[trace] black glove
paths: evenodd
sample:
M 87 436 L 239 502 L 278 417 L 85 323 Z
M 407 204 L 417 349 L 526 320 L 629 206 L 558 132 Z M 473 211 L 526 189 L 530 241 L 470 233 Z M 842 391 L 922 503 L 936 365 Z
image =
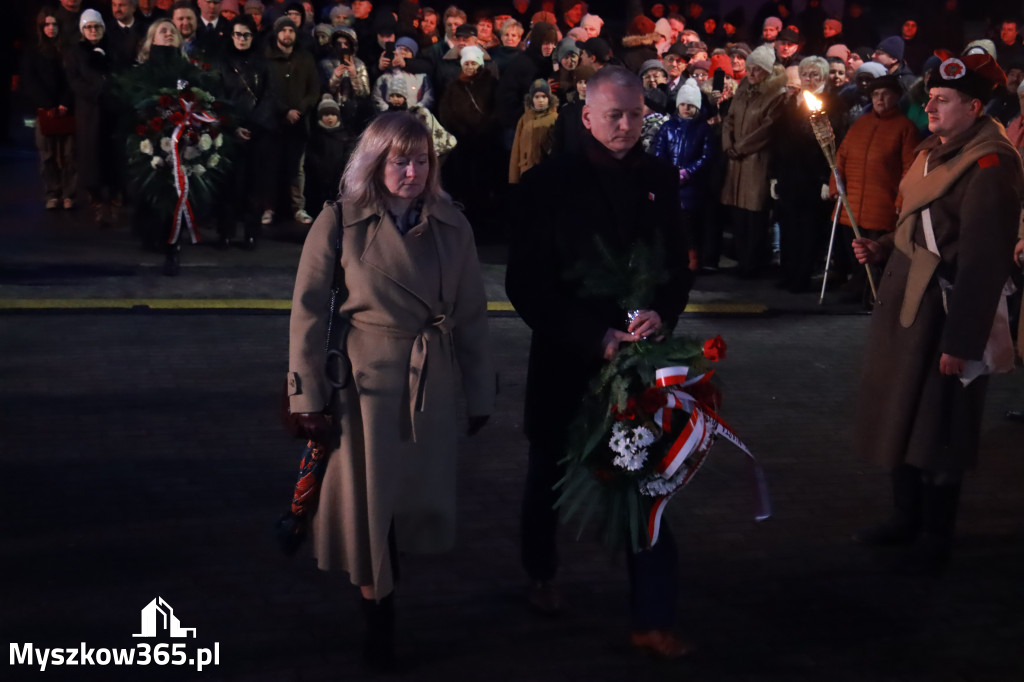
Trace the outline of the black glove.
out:
M 482 429 L 489 419 L 489 415 L 481 415 L 477 416 L 469 416 L 468 421 L 468 426 L 467 435 L 472 436 L 476 434 Z

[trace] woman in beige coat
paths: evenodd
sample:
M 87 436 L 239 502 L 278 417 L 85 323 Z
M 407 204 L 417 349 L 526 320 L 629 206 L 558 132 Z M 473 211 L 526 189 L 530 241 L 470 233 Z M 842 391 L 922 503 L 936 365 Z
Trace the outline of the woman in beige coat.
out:
M 439 187 L 437 159 L 429 131 L 414 115 L 390 112 L 375 119 L 361 136 L 342 179 L 340 211 L 328 206 L 313 225 L 302 250 L 292 303 L 288 376 L 290 410 L 311 438 L 333 444 L 312 525 L 313 549 L 320 569 L 345 571 L 361 591 L 368 630 L 364 655 L 370 664 L 382 668 L 391 665 L 394 615 L 392 594 L 396 580 L 398 551 L 437 552 L 450 549 L 455 538 L 456 385 L 458 362 L 470 416 L 470 435 L 481 428 L 494 406 L 495 378 L 489 351 L 485 293 L 470 225 Z M 351 324 L 345 349 L 352 365 L 352 382 L 333 396 L 325 375 L 325 340 L 338 230 L 343 229 L 341 259 L 345 289 L 338 313 Z
M 775 54 L 771 46 L 763 45 L 754 50 L 747 60 L 747 75 L 739 84 L 722 127 L 722 149 L 727 161 L 727 171 L 721 195 L 722 206 L 731 207 L 731 221 L 738 265 L 737 272 L 740 277 L 755 277 L 768 265 L 770 251 L 768 238 L 769 180 L 770 145 L 776 123 L 780 116 L 786 79 L 785 70 L 774 64 Z

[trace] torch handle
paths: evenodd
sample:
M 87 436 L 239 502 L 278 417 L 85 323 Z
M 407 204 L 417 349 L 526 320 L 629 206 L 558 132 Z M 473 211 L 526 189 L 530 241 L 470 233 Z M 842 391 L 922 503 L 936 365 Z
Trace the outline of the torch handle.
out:
M 852 229 L 856 238 L 860 239 L 862 236 L 859 229 L 842 182 L 839 175 L 838 170 L 833 160 L 826 155 L 829 160 L 831 169 L 836 182 L 836 186 L 841 201 L 849 218 Z M 867 275 L 868 282 L 872 293 L 872 301 L 877 300 L 877 290 L 869 263 L 864 264 Z

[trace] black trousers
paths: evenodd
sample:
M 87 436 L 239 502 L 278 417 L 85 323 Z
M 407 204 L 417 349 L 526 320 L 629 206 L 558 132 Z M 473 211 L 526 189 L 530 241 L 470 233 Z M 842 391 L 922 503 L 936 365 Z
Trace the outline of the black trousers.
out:
M 795 287 L 807 287 L 815 270 L 823 270 L 823 259 L 819 259 L 822 247 L 828 238 L 830 223 L 827 203 L 816 199 L 809 201 L 786 202 L 780 209 L 780 237 L 781 263 L 784 281 Z
M 731 221 L 735 251 L 738 263 L 737 274 L 742 277 L 756 277 L 766 268 L 770 261 L 769 222 L 769 216 L 768 211 L 752 211 L 736 207 L 731 207 Z
M 521 556 L 524 568 L 532 581 L 550 581 L 556 576 L 558 566 L 557 535 L 558 513 L 553 507 L 560 493 L 553 488 L 564 474 L 564 467 L 558 463 L 563 456 L 561 449 L 531 443 L 521 519 Z M 652 548 L 634 552 L 630 547 L 626 548 L 630 595 L 631 628 L 636 631 L 671 628 L 674 622 L 677 587 L 677 549 L 671 533 L 663 520 L 658 542 Z

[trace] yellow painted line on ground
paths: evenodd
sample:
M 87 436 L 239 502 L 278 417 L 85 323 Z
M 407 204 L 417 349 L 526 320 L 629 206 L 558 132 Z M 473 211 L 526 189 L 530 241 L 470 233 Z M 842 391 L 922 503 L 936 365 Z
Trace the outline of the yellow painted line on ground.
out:
M 143 299 L 63 298 L 59 299 L 0 299 L 0 310 L 70 310 L 147 308 L 157 310 L 290 310 L 291 304 L 290 300 L 274 299 Z M 702 314 L 765 314 L 768 310 L 767 306 L 760 304 L 736 303 L 689 304 L 684 312 Z M 514 312 L 513 306 L 508 301 L 493 301 L 488 303 L 488 312 Z

